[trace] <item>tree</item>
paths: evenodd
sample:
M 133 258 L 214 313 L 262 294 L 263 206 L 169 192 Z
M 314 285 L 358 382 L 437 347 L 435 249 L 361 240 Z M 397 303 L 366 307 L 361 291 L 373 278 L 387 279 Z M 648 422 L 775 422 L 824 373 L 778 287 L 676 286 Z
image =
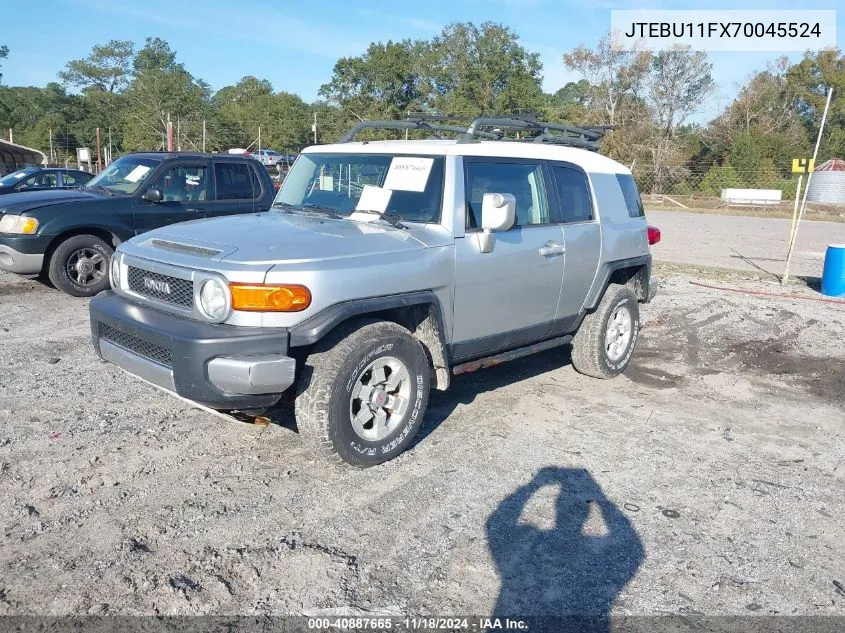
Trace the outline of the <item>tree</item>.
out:
M 521 45 L 515 32 L 505 25 L 485 21 L 480 27 L 470 23 L 456 23 L 448 25 L 441 33 L 424 46 L 423 59 L 428 106 L 445 113 L 458 113 L 469 115 L 510 113 L 518 110 L 539 111 L 543 104 L 541 65 L 538 53 L 530 53 Z
M 168 44 L 159 38 L 147 38 L 145 45 L 133 62 L 134 76 L 125 94 L 127 101 L 125 114 L 124 149 L 147 149 L 164 146 L 166 141 L 167 122 L 171 120 L 176 123 L 183 119 L 203 120 L 210 103 L 210 87 L 200 80 L 196 80 L 181 64 L 176 63 L 176 52 L 171 50 Z
M 711 196 L 720 196 L 722 189 L 731 188 L 739 188 L 743 187 L 743 183 L 736 171 L 729 163 L 723 166 L 712 166 L 701 182 L 700 189 L 702 192 Z
M 0 45 L 0 59 L 6 59 L 8 56 L 9 50 L 7 46 L 5 45 Z M 0 80 L 2 80 L 2 74 L 0 74 Z
M 796 98 L 795 107 L 809 134 L 811 141 L 815 144 L 827 96 L 827 92 L 831 87 L 834 91 L 819 153 L 820 161 L 836 156 L 840 157 L 845 155 L 845 59 L 839 49 L 830 48 L 816 52 L 808 52 L 800 62 L 789 69 L 787 76 L 788 85 L 795 90 Z
M 87 58 L 69 61 L 65 70 L 58 74 L 63 83 L 83 89 L 94 89 L 112 94 L 123 91 L 128 87 L 131 76 L 131 66 L 134 54 L 134 43 L 127 40 L 110 40 L 106 45 L 95 45 Z
M 568 69 L 577 71 L 585 78 L 589 86 L 590 99 L 595 107 L 604 113 L 602 122 L 614 126 L 619 122 L 619 111 L 625 97 L 637 97 L 649 72 L 651 57 L 646 51 L 628 51 L 615 49 L 614 33 L 608 33 L 599 40 L 596 49 L 590 49 L 582 45 L 563 56 L 563 63 Z
M 669 180 L 684 173 L 683 165 L 688 158 L 682 142 L 677 133 L 688 117 L 702 105 L 714 86 L 711 72 L 712 66 L 704 52 L 680 48 L 658 52 L 653 58 L 650 72 L 646 82 L 646 101 L 649 105 L 657 137 L 651 145 L 651 153 L 653 172 L 652 193 L 660 193 Z
M 420 109 L 422 100 L 420 71 L 421 63 L 420 45 L 407 39 L 400 42 L 372 43 L 364 54 L 358 57 L 343 57 L 335 64 L 331 81 L 321 86 L 320 93 L 329 103 L 345 109 L 358 118 L 394 118 L 409 110 Z

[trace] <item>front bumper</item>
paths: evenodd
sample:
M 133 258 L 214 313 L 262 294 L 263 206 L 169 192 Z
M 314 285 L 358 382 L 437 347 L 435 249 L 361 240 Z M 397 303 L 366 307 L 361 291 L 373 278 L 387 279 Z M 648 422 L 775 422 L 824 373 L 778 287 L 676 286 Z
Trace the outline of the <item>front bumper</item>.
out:
M 281 328 L 253 328 L 197 322 L 136 304 L 107 290 L 91 300 L 89 306 L 93 344 L 100 357 L 141 378 L 190 400 L 215 409 L 260 409 L 274 405 L 295 380 L 295 360 L 288 356 L 288 330 Z
M 10 246 L 0 242 L 0 269 L 10 272 L 21 274 L 36 274 L 41 272 L 44 260 L 44 253 L 23 253 Z

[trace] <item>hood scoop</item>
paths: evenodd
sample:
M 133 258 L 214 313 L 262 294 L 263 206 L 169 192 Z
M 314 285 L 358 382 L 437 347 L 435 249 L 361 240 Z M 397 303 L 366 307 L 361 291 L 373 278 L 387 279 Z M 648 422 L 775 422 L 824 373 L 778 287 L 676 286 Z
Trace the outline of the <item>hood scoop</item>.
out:
M 218 255 L 223 251 L 216 249 L 188 244 L 179 243 L 163 239 L 153 238 L 146 242 L 147 245 L 164 250 L 201 257 L 211 258 Z

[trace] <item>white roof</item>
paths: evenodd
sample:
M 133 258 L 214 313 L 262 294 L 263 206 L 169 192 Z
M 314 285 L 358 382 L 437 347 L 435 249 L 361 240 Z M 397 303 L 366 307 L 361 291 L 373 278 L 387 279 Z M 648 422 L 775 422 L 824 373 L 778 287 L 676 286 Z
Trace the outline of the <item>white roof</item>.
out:
M 403 140 L 354 142 L 311 146 L 304 149 L 302 153 L 359 153 L 475 156 L 487 156 L 509 158 L 533 158 L 564 161 L 580 166 L 589 173 L 631 174 L 630 170 L 623 165 L 607 157 L 592 151 L 557 145 L 526 142 L 496 141 L 462 142 L 450 139 L 446 140 Z

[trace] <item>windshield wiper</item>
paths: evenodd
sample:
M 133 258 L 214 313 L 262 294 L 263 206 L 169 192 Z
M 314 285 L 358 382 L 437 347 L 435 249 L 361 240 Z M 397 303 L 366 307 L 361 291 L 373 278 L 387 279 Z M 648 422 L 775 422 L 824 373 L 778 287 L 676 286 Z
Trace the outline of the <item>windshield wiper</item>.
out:
M 85 188 L 86 190 L 90 190 L 99 189 L 105 191 L 108 195 L 112 196 L 116 196 L 117 194 L 106 187 L 98 184 L 99 185 L 87 186 Z
M 400 220 L 395 217 L 386 214 L 386 213 L 373 210 L 356 210 L 357 213 L 361 213 L 374 214 L 378 216 L 382 220 L 386 222 L 396 228 L 403 229 L 407 228 Z
M 343 216 L 339 215 L 336 210 L 330 207 L 323 206 L 306 203 L 307 204 L 302 204 L 300 209 L 307 212 L 314 211 L 318 213 L 324 214 L 333 219 L 343 219 Z

